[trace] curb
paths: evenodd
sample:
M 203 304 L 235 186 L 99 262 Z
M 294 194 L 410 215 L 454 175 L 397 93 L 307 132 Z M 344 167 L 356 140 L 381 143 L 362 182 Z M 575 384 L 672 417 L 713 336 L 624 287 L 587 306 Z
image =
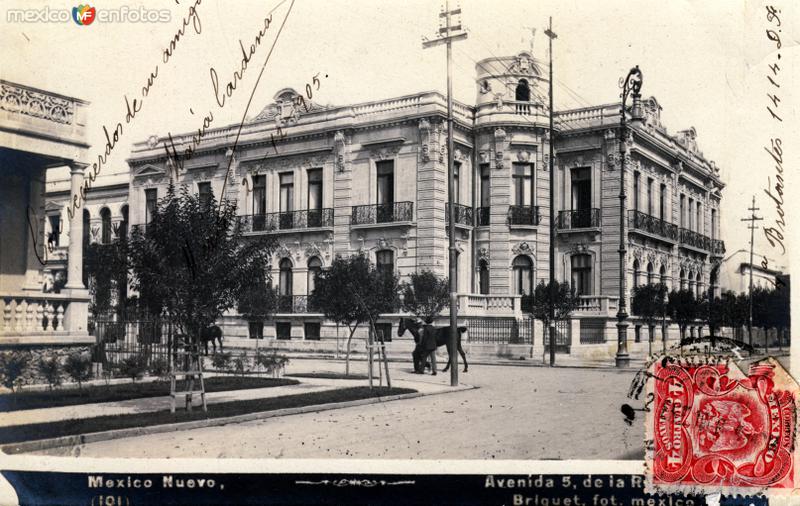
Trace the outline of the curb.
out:
M 43 450 L 67 446 L 71 446 L 131 437 L 162 433 L 196 429 L 291 415 L 331 410 L 401 400 L 446 393 L 451 393 L 451 391 L 424 393 L 418 392 L 381 397 L 370 398 L 334 403 L 320 404 L 243 414 L 234 416 L 158 425 L 111 430 L 101 432 L 73 435 L 47 439 L 3 444 L 0 449 L 4 453 L 10 455 Z M 470 385 L 470 387 L 453 391 L 458 392 L 478 388 Z

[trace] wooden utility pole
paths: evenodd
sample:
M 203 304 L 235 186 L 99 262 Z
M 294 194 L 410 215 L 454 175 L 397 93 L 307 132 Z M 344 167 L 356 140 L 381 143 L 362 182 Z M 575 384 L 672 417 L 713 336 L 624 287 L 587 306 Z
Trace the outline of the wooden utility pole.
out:
M 763 220 L 763 218 L 756 216 L 755 211 L 760 210 L 761 209 L 755 207 L 755 196 L 752 197 L 752 206 L 747 210 L 751 212 L 750 217 L 741 219 L 740 221 L 748 221 L 752 223 L 747 227 L 751 230 L 750 243 L 749 279 L 749 295 L 748 336 L 751 349 L 753 345 L 752 324 L 753 326 L 753 298 L 752 294 L 753 290 L 753 267 L 754 245 L 754 230 L 759 227 L 754 222 Z
M 552 17 L 549 17 L 549 28 L 544 32 L 549 37 L 549 168 L 550 178 L 549 191 L 550 213 L 549 268 L 550 297 L 549 318 L 550 347 L 549 352 L 549 364 L 552 368 L 555 364 L 556 327 L 555 316 L 555 258 L 556 224 L 555 187 L 554 143 L 555 139 L 554 126 L 553 83 L 553 39 L 558 37 L 552 29 Z
M 439 33 L 435 40 L 423 40 L 423 49 L 445 44 L 447 49 L 447 99 L 448 135 L 447 139 L 448 147 L 448 205 L 447 210 L 449 217 L 449 276 L 450 298 L 450 347 L 453 351 L 450 356 L 451 386 L 458 386 L 458 353 L 456 353 L 458 337 L 457 322 L 457 308 L 458 304 L 456 283 L 457 279 L 457 252 L 455 242 L 455 220 L 456 216 L 454 198 L 454 126 L 452 92 L 452 42 L 467 39 L 467 34 L 462 31 L 461 23 L 453 24 L 453 17 L 461 14 L 461 9 L 457 8 L 451 11 L 449 7 L 449 0 L 446 0 L 444 10 L 440 14 L 440 18 L 445 18 L 445 24 L 439 28 Z

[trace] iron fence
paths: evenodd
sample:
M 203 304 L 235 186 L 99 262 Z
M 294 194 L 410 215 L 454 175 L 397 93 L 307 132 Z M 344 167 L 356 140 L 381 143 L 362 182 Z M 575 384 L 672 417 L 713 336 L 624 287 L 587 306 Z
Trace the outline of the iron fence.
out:
M 678 240 L 679 234 L 677 226 L 664 220 L 636 210 L 631 210 L 629 213 L 629 224 L 632 229 L 641 230 L 665 238 L 675 241 Z
M 351 223 L 353 225 L 371 224 L 412 221 L 413 217 L 413 203 L 407 201 L 390 203 L 352 206 Z
M 473 208 L 471 207 L 459 204 L 454 204 L 455 218 L 455 223 L 463 225 L 472 226 L 474 222 L 474 217 Z M 445 203 L 445 215 L 446 223 L 449 223 L 450 217 L 449 206 Z
M 286 230 L 311 228 L 332 227 L 334 219 L 334 211 L 331 207 L 330 208 L 315 209 L 248 215 L 239 216 L 240 223 L 245 232 L 269 232 L 279 230 Z
M 310 296 L 306 295 L 283 295 L 278 296 L 277 307 L 277 313 L 287 314 L 294 313 L 298 314 L 307 313 L 314 313 L 319 312 L 319 308 L 314 305 Z
M 490 223 L 490 207 L 481 207 L 477 208 L 477 226 L 488 226 Z
M 571 346 L 571 328 L 569 320 L 557 320 L 555 328 L 556 332 L 555 347 L 555 351 L 558 353 L 569 353 Z M 549 330 L 544 332 L 545 335 L 543 339 L 545 351 L 548 352 L 550 348 L 550 341 Z
M 157 319 L 151 320 L 125 321 L 94 321 L 94 328 L 96 361 L 102 363 L 104 370 L 119 371 L 129 358 L 137 357 L 141 358 L 141 365 L 149 369 L 159 367 L 166 370 L 169 363 L 171 350 L 174 350 L 177 330 L 171 322 Z
M 708 251 L 711 249 L 711 239 L 697 232 L 684 228 L 680 228 L 680 243 Z
M 468 342 L 479 343 L 532 344 L 534 339 L 534 320 L 528 316 L 519 321 L 514 318 L 491 318 L 472 317 L 464 319 L 468 330 Z

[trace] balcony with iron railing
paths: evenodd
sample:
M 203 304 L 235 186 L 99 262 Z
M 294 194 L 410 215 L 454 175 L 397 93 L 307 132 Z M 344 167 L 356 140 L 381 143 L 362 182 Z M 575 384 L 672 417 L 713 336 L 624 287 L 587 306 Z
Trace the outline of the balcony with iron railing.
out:
M 629 210 L 629 226 L 632 231 L 641 231 L 658 236 L 673 242 L 678 240 L 679 234 L 677 225 L 672 224 L 654 216 L 635 210 Z
M 319 313 L 319 309 L 311 303 L 311 297 L 307 295 L 279 295 L 277 301 L 276 314 L 294 314 Z
M 487 207 L 478 207 L 476 211 L 476 220 L 477 218 L 476 226 L 489 226 L 490 222 L 490 207 L 486 206 Z
M 389 224 L 396 223 L 405 224 L 410 223 L 413 219 L 413 203 L 407 201 L 384 204 L 373 204 L 352 206 L 351 225 L 356 226 L 366 225 Z
M 508 207 L 508 224 L 511 226 L 538 226 L 540 222 L 540 215 L 539 206 L 521 205 L 513 205 Z
M 296 231 L 306 229 L 333 228 L 334 211 L 331 207 L 322 209 L 316 209 L 248 215 L 240 216 L 239 219 L 244 231 L 253 233 L 264 232 Z
M 683 228 L 679 228 L 679 240 L 682 245 L 687 246 L 706 251 L 711 251 L 711 239 L 695 231 Z
M 596 208 L 586 208 L 588 209 L 568 210 L 560 211 L 558 216 L 557 227 L 560 230 L 568 230 L 594 228 L 600 228 L 600 209 Z
M 456 226 L 464 226 L 471 227 L 474 223 L 474 211 L 472 207 L 459 204 L 454 204 L 455 218 L 455 222 Z M 445 217 L 446 223 L 449 223 L 450 219 L 449 205 L 445 204 Z

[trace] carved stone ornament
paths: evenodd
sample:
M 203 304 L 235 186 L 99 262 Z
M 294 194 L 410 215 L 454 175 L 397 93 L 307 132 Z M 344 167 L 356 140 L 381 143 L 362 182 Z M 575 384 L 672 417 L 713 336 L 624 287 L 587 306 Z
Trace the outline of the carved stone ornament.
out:
M 484 259 L 488 261 L 490 258 L 490 253 L 488 248 L 482 247 L 478 249 L 478 253 L 477 255 L 479 260 Z
M 306 257 L 309 258 L 322 256 L 322 252 L 319 246 L 315 243 L 310 243 L 306 245 L 305 252 Z
M 392 247 L 393 245 L 393 241 L 384 237 L 381 237 L 377 240 L 376 244 L 378 249 L 387 249 Z
M 387 146 L 370 150 L 370 156 L 375 159 L 382 160 L 386 160 L 395 157 L 399 153 L 400 149 L 400 143 L 395 145 Z
M 72 124 L 74 118 L 75 102 L 69 98 L 55 96 L 47 93 L 7 83 L 0 83 L 0 109 L 13 113 L 34 117 L 61 124 Z
M 534 255 L 534 251 L 528 243 L 524 241 L 513 246 L 512 251 L 515 255 L 526 254 L 530 255 Z
M 291 251 L 286 244 L 282 243 L 281 242 L 276 250 L 276 255 L 279 260 L 283 258 L 290 257 L 291 257 Z
M 587 244 L 585 243 L 576 243 L 574 244 L 573 244 L 570 250 L 571 255 L 572 254 L 584 254 L 588 252 L 589 252 L 589 248 Z
M 423 118 L 419 121 L 420 137 L 421 148 L 420 151 L 421 155 L 421 159 L 424 163 L 430 161 L 430 153 L 431 131 L 431 125 L 428 120 Z
M 521 150 L 517 152 L 517 159 L 519 162 L 528 163 L 531 159 L 531 152 L 526 150 Z
M 336 157 L 336 166 L 338 171 L 341 172 L 347 170 L 349 164 L 350 146 L 350 141 L 347 135 L 343 131 L 339 130 L 334 134 L 334 149 Z

